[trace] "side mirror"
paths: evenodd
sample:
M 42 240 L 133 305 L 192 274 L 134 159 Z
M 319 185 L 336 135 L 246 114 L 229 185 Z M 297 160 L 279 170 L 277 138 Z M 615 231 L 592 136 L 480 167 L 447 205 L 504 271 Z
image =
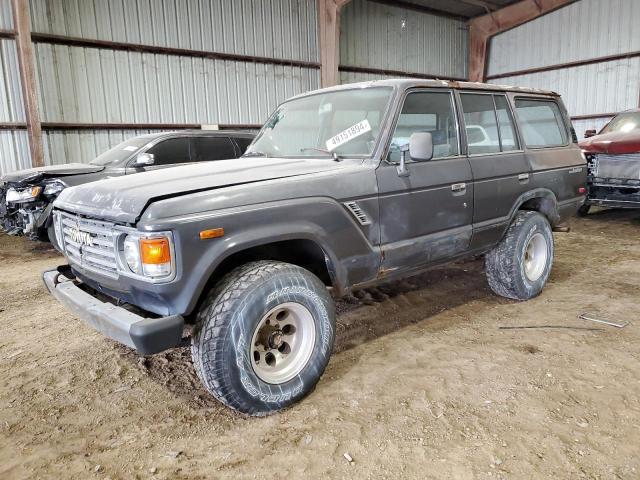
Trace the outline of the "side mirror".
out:
M 594 129 L 587 129 L 584 134 L 584 138 L 589 138 L 595 136 L 597 133 L 598 132 Z
M 433 157 L 433 145 L 431 132 L 414 132 L 411 136 L 408 144 L 401 146 L 400 149 L 401 154 L 400 163 L 397 167 L 397 174 L 401 177 L 406 177 L 410 175 L 410 173 L 406 166 L 406 153 L 409 152 L 411 159 L 418 162 L 431 160 Z
M 142 167 L 146 166 L 153 165 L 155 161 L 154 159 L 154 155 L 149 153 L 140 153 L 135 159 L 134 165 L 137 167 Z
M 428 132 L 415 132 L 410 136 L 409 151 L 411 159 L 415 161 L 430 161 L 433 157 L 434 150 L 432 138 L 432 134 Z

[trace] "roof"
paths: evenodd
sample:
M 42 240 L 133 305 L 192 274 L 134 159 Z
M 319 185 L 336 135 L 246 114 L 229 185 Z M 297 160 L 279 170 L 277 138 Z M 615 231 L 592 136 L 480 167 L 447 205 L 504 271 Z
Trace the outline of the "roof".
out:
M 410 88 L 422 87 L 433 88 L 454 88 L 464 90 L 483 90 L 495 92 L 509 92 L 524 93 L 538 95 L 548 95 L 557 97 L 561 94 L 547 90 L 541 90 L 536 88 L 520 87 L 516 87 L 508 85 L 500 85 L 492 83 L 468 82 L 462 82 L 455 80 L 442 80 L 425 78 L 424 80 L 413 78 L 392 78 L 383 80 L 375 80 L 366 82 L 350 83 L 346 83 L 301 94 L 291 98 L 299 98 L 323 92 L 328 92 L 353 89 L 354 88 L 383 87 L 390 87 L 399 88 L 403 90 Z
M 501 91 L 522 93 L 540 95 L 559 96 L 557 92 L 539 89 L 485 83 L 447 80 L 431 79 L 397 78 L 399 79 L 388 79 L 347 84 L 322 89 L 300 95 L 297 97 L 302 97 L 311 94 L 327 91 L 336 91 L 355 88 L 364 88 L 376 86 L 388 86 L 403 89 L 419 87 L 439 88 L 448 88 L 491 91 Z
M 256 133 L 251 131 L 225 130 L 208 130 L 186 129 L 185 130 L 167 131 L 144 134 L 139 136 L 140 137 L 152 139 L 163 137 L 195 136 L 208 136 L 213 137 L 222 136 L 236 138 L 255 138 Z

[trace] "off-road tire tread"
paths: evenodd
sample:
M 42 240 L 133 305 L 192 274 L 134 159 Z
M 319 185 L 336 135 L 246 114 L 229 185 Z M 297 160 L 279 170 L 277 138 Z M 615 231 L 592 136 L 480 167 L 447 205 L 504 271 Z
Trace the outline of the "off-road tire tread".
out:
M 209 293 L 202 304 L 206 308 L 201 308 L 198 314 L 191 344 L 191 350 L 194 366 L 197 374 L 203 384 L 214 397 L 229 407 L 254 416 L 263 416 L 270 412 L 264 412 L 252 411 L 234 392 L 226 388 L 224 384 L 207 378 L 204 371 L 216 371 L 228 376 L 220 346 L 226 341 L 228 331 L 231 326 L 226 321 L 234 307 L 247 290 L 260 281 L 268 279 L 275 274 L 287 271 L 298 277 L 302 276 L 305 282 L 314 283 L 313 287 L 308 285 L 312 290 L 326 290 L 325 285 L 309 271 L 294 265 L 277 261 L 257 261 L 245 264 L 233 270 L 223 277 Z M 326 363 L 319 373 L 323 374 Z
M 490 287 L 493 292 L 500 296 L 516 300 L 527 300 L 528 298 L 519 293 L 513 280 L 514 276 L 519 274 L 520 266 L 514 261 L 518 238 L 527 221 L 533 217 L 538 216 L 544 219 L 548 223 L 547 219 L 541 213 L 534 211 L 520 210 L 517 213 L 501 242 L 489 252 L 485 255 L 485 271 L 487 280 Z

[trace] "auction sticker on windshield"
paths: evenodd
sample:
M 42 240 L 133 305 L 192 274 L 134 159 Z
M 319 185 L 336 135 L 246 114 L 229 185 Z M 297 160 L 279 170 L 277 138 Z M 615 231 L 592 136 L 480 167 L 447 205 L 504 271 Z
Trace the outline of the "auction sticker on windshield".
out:
M 366 119 L 348 128 L 326 141 L 326 146 L 328 151 L 332 151 L 340 146 L 365 133 L 371 131 L 371 127 L 368 121 Z

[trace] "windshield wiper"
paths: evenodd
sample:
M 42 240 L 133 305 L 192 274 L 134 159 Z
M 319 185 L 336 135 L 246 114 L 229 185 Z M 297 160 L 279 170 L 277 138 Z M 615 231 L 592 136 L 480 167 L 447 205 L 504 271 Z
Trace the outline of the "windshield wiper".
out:
M 247 152 L 240 157 L 269 157 L 269 155 L 263 152 L 257 151 L 250 151 L 252 152 Z
M 328 154 L 332 157 L 334 161 L 341 161 L 340 157 L 336 152 L 332 152 L 328 150 L 315 147 L 305 147 L 300 149 L 300 152 L 311 151 L 315 151 Z

